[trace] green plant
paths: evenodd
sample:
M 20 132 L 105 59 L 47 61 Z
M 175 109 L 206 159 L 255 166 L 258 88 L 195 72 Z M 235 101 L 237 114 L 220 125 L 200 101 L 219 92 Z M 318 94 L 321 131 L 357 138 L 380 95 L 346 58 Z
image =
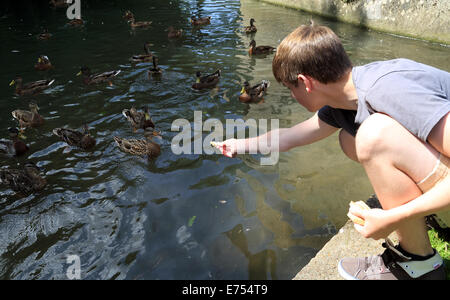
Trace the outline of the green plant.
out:
M 438 232 L 433 229 L 428 231 L 428 233 L 432 247 L 436 249 L 444 260 L 444 264 L 446 268 L 447 276 L 447 280 L 450 280 L 450 243 L 444 240 L 438 233 Z

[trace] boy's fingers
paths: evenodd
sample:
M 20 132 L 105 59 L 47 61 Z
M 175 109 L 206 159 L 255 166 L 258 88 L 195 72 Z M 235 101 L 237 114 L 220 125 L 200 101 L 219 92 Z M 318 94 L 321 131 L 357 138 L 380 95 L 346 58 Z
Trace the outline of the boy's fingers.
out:
M 366 213 L 367 211 L 362 209 L 355 205 L 351 205 L 353 206 L 350 206 L 349 213 L 350 213 L 355 216 L 360 218 L 365 219 Z

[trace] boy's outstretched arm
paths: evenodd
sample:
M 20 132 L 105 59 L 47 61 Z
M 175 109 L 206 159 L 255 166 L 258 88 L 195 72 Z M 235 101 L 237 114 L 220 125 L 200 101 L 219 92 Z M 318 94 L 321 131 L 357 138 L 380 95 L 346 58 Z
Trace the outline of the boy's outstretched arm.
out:
M 215 143 L 214 146 L 222 151 L 225 156 L 233 157 L 237 154 L 250 153 L 256 153 L 261 152 L 265 153 L 275 151 L 284 152 L 296 147 L 310 144 L 325 138 L 329 136 L 338 130 L 338 128 L 329 125 L 321 120 L 316 113 L 313 117 L 294 126 L 289 128 L 275 129 L 257 137 L 244 139 L 229 139 L 223 142 Z M 278 134 L 279 145 L 273 145 L 271 137 L 276 134 Z M 260 143 L 261 138 L 264 142 Z

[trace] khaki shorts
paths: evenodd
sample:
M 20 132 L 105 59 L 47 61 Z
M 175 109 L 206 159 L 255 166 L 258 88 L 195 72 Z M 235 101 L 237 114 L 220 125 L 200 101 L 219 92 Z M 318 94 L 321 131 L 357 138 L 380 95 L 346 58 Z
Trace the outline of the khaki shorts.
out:
M 450 158 L 447 157 L 441 154 L 439 159 L 435 167 L 431 173 L 425 178 L 417 184 L 423 193 L 427 192 L 429 190 L 442 180 L 448 175 L 450 174 Z M 440 223 L 445 223 L 450 228 L 450 210 L 437 213 L 438 221 Z

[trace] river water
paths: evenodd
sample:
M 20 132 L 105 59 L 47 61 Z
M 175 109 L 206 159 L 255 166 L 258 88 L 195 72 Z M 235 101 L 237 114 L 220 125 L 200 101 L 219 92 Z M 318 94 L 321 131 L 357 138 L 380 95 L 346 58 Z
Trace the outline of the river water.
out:
M 82 279 L 291 279 L 344 224 L 349 201 L 367 199 L 373 191 L 362 168 L 341 154 L 336 135 L 318 143 L 281 154 L 277 165 L 261 167 L 258 156 L 242 155 L 232 159 L 217 155 L 197 154 L 174 155 L 170 143 L 178 133 L 171 130 L 172 123 L 179 118 L 194 122 L 194 111 L 201 111 L 203 120 L 215 118 L 225 123 L 226 119 L 278 119 L 281 128 L 291 126 L 312 115 L 291 99 L 289 91 L 274 80 L 271 70 L 272 56 L 261 58 L 248 57 L 247 50 L 251 38 L 241 31 L 254 17 L 258 31 L 254 37 L 258 45 L 277 46 L 290 31 L 312 19 L 311 14 L 250 0 L 200 1 L 131 1 L 82 1 L 82 17 L 86 24 L 81 27 L 68 27 L 65 9 L 47 9 L 47 1 L 36 2 L 28 7 L 15 7 L 0 16 L 2 69 L 0 73 L 0 133 L 0 137 L 7 137 L 7 128 L 18 124 L 11 117 L 12 109 L 27 109 L 29 101 L 36 101 L 46 122 L 43 127 L 26 130 L 30 150 L 24 158 L 0 158 L 2 168 L 16 168 L 29 159 L 37 164 L 49 183 L 44 191 L 25 197 L 17 195 L 7 187 L 0 187 L 0 279 L 65 279 L 72 264 L 67 258 L 75 254 L 79 259 Z M 449 48 L 441 45 L 379 33 L 313 16 L 316 22 L 329 26 L 340 36 L 355 65 L 405 56 L 450 71 Z M 132 105 L 139 107 L 147 104 L 163 139 L 154 139 L 161 145 L 162 155 L 151 161 L 121 152 L 115 145 L 113 137 L 142 138 L 142 132 L 133 132 L 121 112 Z M 51 132 L 56 127 L 81 128 L 86 122 L 98 143 L 92 152 L 70 149 Z M 246 105 L 237 101 L 242 82 L 247 80 L 253 83 L 265 79 L 272 82 L 264 103 Z M 34 97 L 18 97 L 8 84 L 18 74 L 27 82 L 47 78 L 56 79 L 51 88 Z M 89 66 L 93 73 L 121 69 L 113 85 L 85 86 L 76 74 L 82 66 Z M 160 79 L 148 78 L 147 71 L 152 63 L 130 64 L 128 58 L 143 51 L 143 43 L 149 41 L 151 51 L 158 56 L 163 75 Z M 198 92 L 190 89 L 197 71 L 211 72 L 222 69 L 222 78 L 217 88 Z M 137 20 L 153 20 L 149 28 L 132 30 L 122 17 L 127 9 L 133 10 Z M 33 66 L 40 54 L 48 55 L 55 68 L 46 72 L 34 71 Z M 194 29 L 187 19 L 194 14 L 213 17 L 210 25 Z M 166 29 L 171 26 L 184 29 L 182 40 L 168 40 Z M 45 27 L 54 35 L 49 41 L 39 41 L 35 37 Z

